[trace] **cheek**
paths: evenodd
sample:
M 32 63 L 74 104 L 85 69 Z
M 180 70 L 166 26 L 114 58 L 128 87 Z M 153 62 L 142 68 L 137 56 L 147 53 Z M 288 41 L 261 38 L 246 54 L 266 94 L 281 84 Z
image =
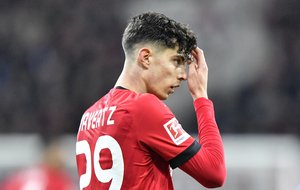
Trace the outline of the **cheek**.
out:
M 167 81 L 172 81 L 173 75 L 171 72 L 161 72 L 157 73 L 154 79 L 156 83 L 156 85 L 161 86 L 161 85 L 165 85 L 165 84 L 169 82 Z
M 151 82 L 155 82 L 155 83 L 160 81 L 164 79 L 164 77 L 167 75 L 164 71 L 163 73 L 163 68 L 160 68 L 158 67 L 156 68 L 151 71 L 150 80 Z
M 161 61 L 161 62 L 155 64 L 155 66 L 151 68 L 151 72 L 150 70 L 151 75 L 149 79 L 152 83 L 152 85 L 160 86 L 161 85 L 165 83 L 169 80 L 173 80 L 173 79 L 176 75 L 177 69 L 176 71 L 176 67 L 173 64 L 166 61 L 165 62 Z

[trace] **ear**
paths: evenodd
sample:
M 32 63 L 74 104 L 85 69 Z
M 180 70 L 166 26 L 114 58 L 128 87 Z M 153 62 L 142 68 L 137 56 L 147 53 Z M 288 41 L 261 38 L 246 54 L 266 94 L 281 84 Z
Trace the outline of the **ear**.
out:
M 144 68 L 148 69 L 150 65 L 150 61 L 149 59 L 151 55 L 151 50 L 148 48 L 144 47 L 140 49 L 138 53 L 138 61 L 139 65 L 140 65 Z

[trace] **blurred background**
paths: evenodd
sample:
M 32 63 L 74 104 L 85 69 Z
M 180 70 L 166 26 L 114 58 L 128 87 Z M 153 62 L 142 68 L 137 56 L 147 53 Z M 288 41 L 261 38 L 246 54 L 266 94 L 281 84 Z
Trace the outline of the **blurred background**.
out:
M 246 190 L 296 190 L 300 182 L 300 55 L 300 0 L 249 0 L 166 0 L 162 1 L 128 0 L 119 1 L 115 0 L 82 1 L 56 0 L 2 0 L 0 4 L 0 155 L 0 181 L 6 181 L 12 175 L 21 170 L 45 163 L 44 156 L 48 146 L 53 139 L 59 143 L 65 171 L 77 186 L 77 172 L 75 166 L 75 140 L 81 116 L 85 110 L 113 87 L 123 66 L 124 57 L 121 45 L 121 37 L 127 21 L 130 17 L 145 11 L 155 11 L 163 13 L 176 20 L 188 24 L 198 36 L 198 46 L 204 50 L 209 70 L 209 96 L 214 102 L 217 120 L 225 145 L 226 161 L 228 165 L 228 176 L 225 186 L 218 189 L 227 190 L 241 189 Z M 187 131 L 193 134 L 197 132 L 193 103 L 185 82 L 166 102 Z M 175 169 L 174 174 L 175 189 L 194 189 L 198 186 L 194 180 Z

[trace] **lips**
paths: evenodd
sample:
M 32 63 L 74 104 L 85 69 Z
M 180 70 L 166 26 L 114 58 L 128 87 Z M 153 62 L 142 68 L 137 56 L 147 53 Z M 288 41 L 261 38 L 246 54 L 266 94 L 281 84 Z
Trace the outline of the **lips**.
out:
M 173 89 L 178 88 L 180 85 L 178 84 L 179 85 L 174 85 L 170 87 Z
M 181 85 L 174 85 L 170 87 L 171 91 L 171 93 L 174 93 L 176 87 L 177 88 Z

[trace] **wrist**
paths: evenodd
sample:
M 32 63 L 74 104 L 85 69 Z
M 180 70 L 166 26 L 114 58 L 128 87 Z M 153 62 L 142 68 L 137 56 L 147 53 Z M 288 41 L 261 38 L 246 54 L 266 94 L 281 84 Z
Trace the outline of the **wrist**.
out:
M 199 98 L 197 99 L 193 102 L 194 107 L 196 112 L 200 110 L 198 109 L 202 109 L 204 107 L 208 107 L 206 106 L 214 108 L 213 107 L 213 102 L 209 99 L 203 98 Z
M 194 101 L 197 99 L 201 98 L 205 98 L 208 99 L 208 96 L 206 92 L 201 93 L 193 94 L 192 93 L 192 97 Z

